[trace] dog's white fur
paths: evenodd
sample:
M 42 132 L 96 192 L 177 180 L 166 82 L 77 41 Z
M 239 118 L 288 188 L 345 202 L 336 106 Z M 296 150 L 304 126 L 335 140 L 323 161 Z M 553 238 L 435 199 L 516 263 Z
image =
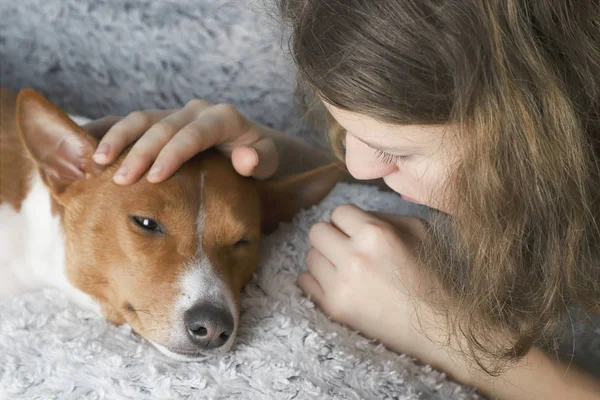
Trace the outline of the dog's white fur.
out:
M 100 309 L 97 303 L 89 296 L 71 285 L 66 276 L 64 265 L 65 260 L 64 251 L 64 236 L 59 217 L 52 215 L 50 194 L 36 171 L 30 178 L 30 190 L 18 213 L 10 204 L 0 204 L 0 273 L 0 296 L 13 294 L 45 286 L 56 287 L 62 290 L 71 298 L 84 307 L 90 308 L 99 313 Z

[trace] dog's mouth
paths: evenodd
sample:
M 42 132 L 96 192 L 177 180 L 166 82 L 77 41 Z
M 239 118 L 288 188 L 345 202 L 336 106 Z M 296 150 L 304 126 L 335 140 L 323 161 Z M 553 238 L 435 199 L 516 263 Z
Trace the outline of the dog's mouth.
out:
M 193 351 L 177 349 L 170 348 L 159 344 L 151 340 L 148 340 L 151 344 L 163 354 L 174 360 L 188 362 L 195 362 L 202 361 L 210 356 L 209 352 Z
M 149 339 L 146 339 L 162 354 L 174 360 L 186 362 L 199 362 L 214 356 L 217 355 L 222 355 L 230 351 L 235 341 L 236 332 L 234 332 L 228 343 L 221 347 L 213 349 L 205 349 L 197 348 L 199 349 L 182 348 L 167 346 L 160 344 Z

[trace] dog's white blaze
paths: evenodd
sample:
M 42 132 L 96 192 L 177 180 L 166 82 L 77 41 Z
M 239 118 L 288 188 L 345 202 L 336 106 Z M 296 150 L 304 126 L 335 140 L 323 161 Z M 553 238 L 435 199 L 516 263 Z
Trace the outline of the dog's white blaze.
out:
M 234 332 L 228 342 L 229 345 L 224 347 L 229 348 L 234 340 L 237 329 L 237 308 L 233 299 L 233 295 L 208 258 L 204 253 L 202 243 L 205 222 L 203 204 L 202 200 L 197 220 L 198 252 L 195 259 L 189 261 L 187 265 L 186 271 L 179 280 L 179 297 L 175 305 L 176 321 L 182 321 L 181 325 L 185 330 L 184 319 L 185 312 L 196 304 L 203 302 L 209 302 L 219 306 L 227 307 L 234 317 Z M 173 343 L 181 343 L 188 340 L 186 331 L 182 330 L 173 330 L 170 340 Z M 204 184 L 204 174 L 202 175 L 201 192 Z M 168 355 L 163 349 L 159 348 L 160 351 Z M 225 351 L 228 349 L 222 348 L 217 351 Z
M 77 289 L 68 281 L 65 271 L 65 264 L 64 233 L 58 216 L 53 216 L 51 210 L 51 198 L 48 190 L 36 171 L 31 179 L 29 192 L 18 213 L 10 204 L 0 204 L 0 297 L 46 286 L 57 287 L 83 306 L 100 312 L 99 306 L 86 294 Z

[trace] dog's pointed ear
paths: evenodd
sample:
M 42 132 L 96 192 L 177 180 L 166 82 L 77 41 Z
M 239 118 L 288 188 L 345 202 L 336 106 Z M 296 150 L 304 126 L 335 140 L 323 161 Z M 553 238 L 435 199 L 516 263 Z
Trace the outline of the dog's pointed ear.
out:
M 17 123 L 20 134 L 25 147 L 39 168 L 43 180 L 56 195 L 62 193 L 68 186 L 74 182 L 96 174 L 100 171 L 100 167 L 93 162 L 92 156 L 99 142 L 74 122 L 62 111 L 39 93 L 31 89 L 24 89 L 19 92 L 17 99 Z
M 271 233 L 276 229 L 279 222 L 290 221 L 300 210 L 316 204 L 323 200 L 342 178 L 348 174 L 344 168 L 338 163 L 333 163 L 304 173 L 283 178 L 263 181 L 259 182 L 261 197 L 263 233 Z

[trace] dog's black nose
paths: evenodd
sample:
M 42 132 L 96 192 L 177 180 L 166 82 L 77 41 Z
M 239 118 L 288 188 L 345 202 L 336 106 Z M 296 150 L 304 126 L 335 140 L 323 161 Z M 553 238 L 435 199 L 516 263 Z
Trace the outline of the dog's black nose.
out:
M 228 341 L 232 334 L 234 329 L 234 321 L 233 316 L 230 311 L 223 307 L 216 306 L 208 303 L 203 303 L 194 306 L 186 312 L 184 317 L 188 335 L 194 344 L 203 349 L 214 349 L 222 346 Z

